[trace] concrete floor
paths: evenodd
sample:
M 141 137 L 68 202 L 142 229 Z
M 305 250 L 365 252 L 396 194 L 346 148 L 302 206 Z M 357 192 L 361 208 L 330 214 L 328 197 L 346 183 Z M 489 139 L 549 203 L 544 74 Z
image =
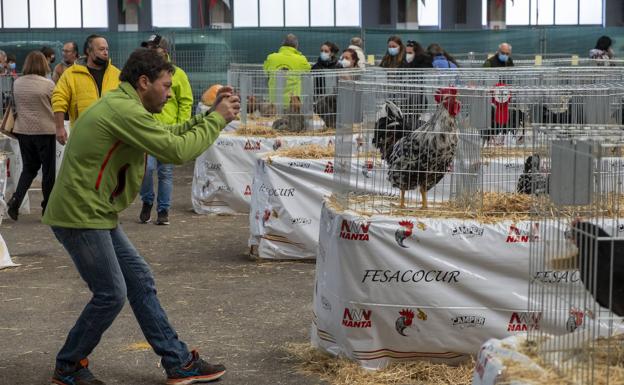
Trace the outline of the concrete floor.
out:
M 229 371 L 220 383 L 227 384 L 292 384 L 305 385 L 323 383 L 317 378 L 303 376 L 295 372 L 294 363 L 282 349 L 287 342 L 308 342 L 312 311 L 311 306 L 314 281 L 314 263 L 256 262 L 247 257 L 248 220 L 246 216 L 198 216 L 191 211 L 190 195 L 193 166 L 189 164 L 175 169 L 175 185 L 170 227 L 136 223 L 140 207 L 139 199 L 122 214 L 122 226 L 137 248 L 151 265 L 155 274 L 160 299 L 181 338 L 211 361 L 223 362 Z M 48 228 L 40 223 L 40 193 L 31 193 L 32 214 L 20 216 L 18 223 L 6 218 L 0 228 L 14 262 L 21 263 L 22 267 L 0 270 L 0 385 L 14 385 L 49 384 L 55 356 L 78 315 L 90 297 L 87 287 L 79 277 L 69 257 Z M 163 371 L 157 366 L 159 359 L 152 351 L 142 349 L 143 336 L 127 304 L 123 311 L 106 334 L 90 358 L 92 371 L 107 384 L 147 385 L 164 383 Z

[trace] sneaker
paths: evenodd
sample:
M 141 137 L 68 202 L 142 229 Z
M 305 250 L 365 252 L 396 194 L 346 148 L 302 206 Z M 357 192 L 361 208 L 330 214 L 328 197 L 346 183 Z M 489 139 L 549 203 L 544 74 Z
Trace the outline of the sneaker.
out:
M 12 220 L 17 221 L 18 219 L 19 210 L 19 206 L 17 203 L 17 199 L 13 196 L 7 203 L 7 213 Z
M 54 373 L 51 385 L 105 385 L 105 383 L 95 378 L 95 377 L 88 368 L 88 359 L 83 359 L 76 366 L 75 370 L 71 372 L 62 372 L 57 369 Z
M 168 225 L 170 224 L 168 214 L 168 210 L 161 210 L 163 211 L 159 211 L 158 214 L 157 219 L 155 224 L 158 225 Z
M 149 222 L 151 218 L 151 214 L 152 204 L 143 203 L 143 205 L 140 214 L 139 219 L 141 223 L 147 223 Z
M 167 372 L 167 385 L 183 385 L 210 382 L 217 380 L 225 374 L 226 370 L 224 366 L 220 364 L 213 365 L 200 358 L 197 351 L 193 350 L 191 353 L 193 358 L 191 360 L 186 366 L 168 371 Z

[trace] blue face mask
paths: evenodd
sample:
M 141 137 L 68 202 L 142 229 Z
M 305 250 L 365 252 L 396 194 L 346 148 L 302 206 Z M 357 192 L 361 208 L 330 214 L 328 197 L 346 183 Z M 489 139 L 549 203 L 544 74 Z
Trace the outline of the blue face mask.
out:
M 321 62 L 322 61 L 329 61 L 331 57 L 329 53 L 325 52 L 321 52 L 320 55 Z
M 504 63 L 508 61 L 509 57 L 509 56 L 505 54 L 499 53 L 498 56 L 499 60 Z
M 388 50 L 388 54 L 392 56 L 395 56 L 399 54 L 399 48 L 397 47 L 389 47 Z
M 16 63 L 9 63 L 9 67 L 11 70 L 15 70 L 16 68 Z

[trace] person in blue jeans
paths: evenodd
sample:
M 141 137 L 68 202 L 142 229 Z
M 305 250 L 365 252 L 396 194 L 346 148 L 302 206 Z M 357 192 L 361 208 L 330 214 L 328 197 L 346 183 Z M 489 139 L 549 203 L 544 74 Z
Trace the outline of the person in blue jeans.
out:
M 57 355 L 52 383 L 58 385 L 104 385 L 90 370 L 88 358 L 123 307 L 127 299 L 147 341 L 159 356 L 166 373 L 168 385 L 178 385 L 213 381 L 226 374 L 224 365 L 208 363 L 179 339 L 158 299 L 153 273 L 145 260 L 134 247 L 119 224 L 118 215 L 135 200 L 143 178 L 146 152 L 165 163 L 181 164 L 193 160 L 207 149 L 217 138 L 220 132 L 240 111 L 240 101 L 230 86 L 222 88 L 212 109 L 177 125 L 164 125 L 152 115 L 161 111 L 171 94 L 173 66 L 153 50 L 139 48 L 132 53 L 121 72 L 119 87 L 105 95 L 81 115 L 66 145 L 64 159 L 42 221 L 50 227 L 69 255 L 93 295 L 69 333 L 63 346 Z M 129 378 L 123 384 L 133 384 Z
M 151 219 L 151 213 L 155 196 L 154 192 L 153 173 L 157 171 L 158 186 L 157 201 L 157 218 L 155 224 L 160 225 L 169 225 L 169 214 L 173 185 L 173 164 L 163 162 L 148 154 L 146 171 L 140 193 L 143 204 L 139 219 L 141 223 L 148 223 Z M 169 125 L 182 123 L 191 117 L 193 101 L 192 89 L 186 73 L 178 67 L 173 65 L 175 71 L 172 76 L 171 96 L 161 112 L 155 115 L 156 120 Z M 155 51 L 169 62 L 169 43 L 167 39 L 159 35 L 151 35 L 149 39 L 141 44 L 144 47 Z

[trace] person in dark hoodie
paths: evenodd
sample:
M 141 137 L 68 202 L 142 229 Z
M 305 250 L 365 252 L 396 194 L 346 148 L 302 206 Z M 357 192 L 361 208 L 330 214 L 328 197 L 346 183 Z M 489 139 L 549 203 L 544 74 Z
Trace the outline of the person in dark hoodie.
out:
M 433 68 L 431 56 L 427 54 L 421 45 L 417 42 L 412 40 L 408 40 L 406 46 L 406 52 L 405 59 L 400 68 Z
M 318 71 L 323 70 L 334 70 L 340 68 L 337 55 L 339 52 L 339 48 L 334 42 L 326 41 L 321 45 L 319 57 L 316 63 L 312 66 L 312 70 Z M 320 73 L 314 75 L 315 83 L 315 95 L 326 95 L 325 84 L 325 74 Z

